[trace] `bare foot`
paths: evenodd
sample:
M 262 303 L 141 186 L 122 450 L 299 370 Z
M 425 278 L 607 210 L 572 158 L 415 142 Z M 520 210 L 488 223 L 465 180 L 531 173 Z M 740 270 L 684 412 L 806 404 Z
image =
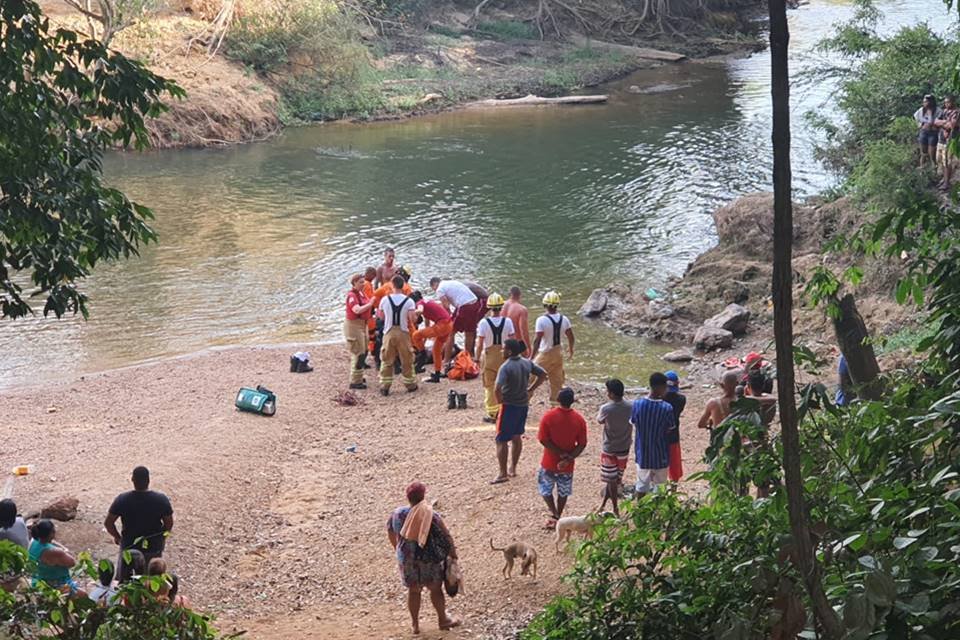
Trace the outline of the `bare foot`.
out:
M 516 477 L 517 475 L 515 466 L 508 471 L 508 476 L 511 477 Z
M 498 477 L 491 481 L 490 484 L 495 485 L 495 484 L 499 484 L 507 482 L 509 478 L 505 476 L 498 476 Z
M 445 620 L 446 621 L 441 622 L 439 626 L 440 630 L 448 630 L 460 626 L 462 622 L 460 619 L 454 616 L 450 616 L 448 615 Z
M 413 635 L 418 635 L 420 634 L 420 630 L 418 625 L 414 625 L 412 631 Z

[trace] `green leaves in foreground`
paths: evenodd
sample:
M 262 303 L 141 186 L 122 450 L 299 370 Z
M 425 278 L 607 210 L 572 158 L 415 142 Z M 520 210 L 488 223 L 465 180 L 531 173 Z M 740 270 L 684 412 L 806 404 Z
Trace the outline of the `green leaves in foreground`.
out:
M 713 468 L 701 476 L 711 483 L 708 501 L 668 491 L 627 504 L 624 519 L 602 522 L 593 539 L 580 545 L 576 566 L 568 578 L 569 594 L 550 603 L 520 636 L 526 640 L 537 638 L 757 640 L 771 638 L 816 638 L 809 603 L 793 561 L 794 548 L 786 513 L 786 498 L 767 462 L 781 453 L 775 436 L 762 446 L 743 447 L 741 436 L 759 441 L 750 421 L 737 421 L 718 432 L 711 447 Z M 825 396 L 807 406 L 802 429 L 802 467 L 815 550 L 823 570 L 822 580 L 829 600 L 840 614 L 849 639 L 950 640 L 960 637 L 960 445 L 955 435 L 960 421 L 960 403 L 948 385 L 929 387 L 906 375 L 891 382 L 892 394 L 882 403 L 859 403 L 847 409 L 827 406 Z M 745 481 L 769 483 L 774 493 L 766 500 L 739 495 Z
M 43 314 L 87 313 L 85 296 L 75 285 L 100 262 L 137 255 L 139 244 L 156 239 L 147 222 L 152 216 L 150 210 L 129 200 L 123 193 L 102 183 L 103 151 L 116 146 L 147 146 L 144 119 L 163 112 L 162 96 L 184 96 L 178 85 L 154 74 L 141 65 L 71 30 L 52 29 L 34 0 L 4 0 L 0 5 L 0 86 L 6 89 L 0 93 L 0 317 L 18 318 L 32 312 L 29 297 L 43 298 Z

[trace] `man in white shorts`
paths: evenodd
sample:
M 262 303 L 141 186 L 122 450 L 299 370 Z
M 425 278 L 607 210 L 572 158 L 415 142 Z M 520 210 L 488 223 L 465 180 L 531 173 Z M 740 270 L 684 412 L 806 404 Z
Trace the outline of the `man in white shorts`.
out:
M 638 475 L 636 483 L 637 494 L 653 493 L 657 486 L 666 482 L 668 478 L 669 459 L 667 433 L 674 428 L 673 408 L 663 398 L 667 391 L 668 381 L 663 373 L 658 372 L 651 375 L 649 380 L 650 392 L 648 396 L 634 401 L 630 420 L 635 428 L 635 457 Z

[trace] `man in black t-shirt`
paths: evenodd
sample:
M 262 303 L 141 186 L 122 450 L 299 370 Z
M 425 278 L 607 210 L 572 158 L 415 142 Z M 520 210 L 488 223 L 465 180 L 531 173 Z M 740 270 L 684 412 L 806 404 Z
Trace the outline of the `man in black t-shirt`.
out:
M 173 526 L 173 511 L 169 499 L 162 493 L 149 490 L 150 475 L 147 467 L 140 466 L 133 469 L 132 480 L 135 489 L 121 494 L 114 499 L 104 523 L 105 528 L 120 548 L 120 559 L 118 563 L 118 579 L 123 582 L 130 577 L 128 563 L 123 560 L 124 551 L 135 549 L 143 553 L 148 563 L 151 558 L 162 557 L 166 536 Z M 119 518 L 122 525 L 122 534 L 117 528 L 116 523 Z
M 668 477 L 673 482 L 678 482 L 683 475 L 682 458 L 682 453 L 680 445 L 680 417 L 686 406 L 686 397 L 679 391 L 679 375 L 674 371 L 668 371 L 665 375 L 668 381 L 668 390 L 662 399 L 672 406 L 675 426 L 667 435 L 669 462 Z

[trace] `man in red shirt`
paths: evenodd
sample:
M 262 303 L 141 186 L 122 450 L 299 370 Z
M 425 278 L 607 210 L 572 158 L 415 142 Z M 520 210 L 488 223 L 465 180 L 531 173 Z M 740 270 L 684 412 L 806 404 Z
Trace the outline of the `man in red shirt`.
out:
M 367 350 L 367 324 L 372 315 L 372 302 L 363 294 L 364 278 L 361 274 L 356 274 L 350 280 L 351 288 L 347 294 L 346 299 L 344 334 L 350 354 L 350 389 L 366 389 L 363 371 L 363 360 Z
M 572 494 L 574 461 L 585 449 L 587 442 L 587 426 L 584 417 L 572 408 L 575 398 L 573 390 L 567 387 L 560 390 L 557 397 L 559 405 L 545 413 L 541 419 L 538 434 L 538 439 L 544 447 L 538 478 L 539 491 L 552 515 L 546 526 L 553 528 L 561 516 L 568 498 Z M 557 496 L 554 500 L 554 487 L 556 487 Z
M 427 381 L 439 384 L 444 361 L 444 348 L 453 331 L 453 317 L 438 301 L 424 300 L 421 291 L 414 291 L 410 296 L 417 305 L 417 312 L 425 320 L 424 327 L 413 332 L 410 340 L 417 351 L 424 351 L 426 338 L 434 338 L 432 353 L 435 371 Z

